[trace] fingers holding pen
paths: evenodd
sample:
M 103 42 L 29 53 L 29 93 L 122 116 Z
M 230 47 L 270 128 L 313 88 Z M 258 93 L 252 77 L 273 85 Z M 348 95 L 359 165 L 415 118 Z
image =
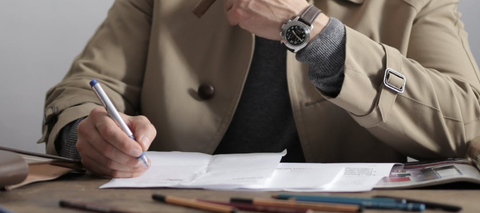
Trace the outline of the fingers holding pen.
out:
M 82 165 L 90 171 L 94 173 L 99 175 L 111 177 L 122 178 L 136 177 L 144 173 L 147 168 L 143 166 L 130 166 L 122 164 L 110 159 L 103 155 L 92 147 L 90 143 L 84 143 L 83 148 L 78 149 L 83 149 L 91 150 L 88 152 L 80 152 L 81 159 Z
M 128 137 L 108 115 L 104 108 L 99 107 L 92 110 L 89 116 L 80 123 L 78 127 L 78 133 L 77 148 L 82 158 L 82 162 L 88 170 L 101 174 L 116 177 L 115 175 L 120 171 L 119 175 L 125 176 L 129 173 L 140 173 L 145 171 L 146 167 L 136 158 L 142 154 L 142 147 L 135 141 Z
M 102 137 L 98 139 L 103 141 L 104 139 L 105 143 L 100 143 L 95 147 L 102 151 L 102 153 L 109 157 L 114 158 L 112 157 L 118 158 L 120 162 L 124 162 L 122 159 L 129 157 L 138 158 L 142 153 L 142 147 L 135 141 L 129 137 L 117 126 L 115 122 L 107 117 L 104 121 L 96 123 L 96 128 Z
M 126 162 L 123 160 L 126 156 L 135 157 L 139 157 L 142 153 L 142 147 L 138 143 L 127 136 L 122 130 L 115 122 L 114 120 L 109 117 L 105 109 L 101 107 L 96 107 L 98 108 L 93 109 L 87 119 L 91 119 L 90 127 L 86 127 L 85 129 L 89 128 L 94 127 L 93 132 L 80 132 L 82 129 L 79 124 L 79 132 L 84 134 L 91 138 L 90 142 L 91 141 L 103 141 L 101 142 L 93 143 L 92 145 L 103 154 L 108 157 L 114 159 L 118 159 L 119 162 Z
M 137 141 L 141 146 L 143 151 L 147 151 L 150 146 L 153 140 L 156 136 L 157 132 L 155 128 L 151 122 L 146 117 L 141 115 L 137 116 L 128 116 L 124 114 L 120 114 L 126 123 L 132 130 L 134 133 L 135 137 Z

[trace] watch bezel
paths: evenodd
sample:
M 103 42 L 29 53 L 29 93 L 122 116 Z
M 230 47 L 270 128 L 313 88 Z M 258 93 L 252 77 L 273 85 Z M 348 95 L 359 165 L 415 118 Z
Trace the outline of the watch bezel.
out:
M 310 39 L 311 29 L 312 31 L 313 26 L 310 26 L 299 20 L 299 16 L 298 15 L 295 19 L 291 20 L 290 20 L 286 23 L 282 25 L 282 29 L 281 34 L 282 42 L 286 47 L 290 49 L 294 52 L 296 52 L 302 49 L 306 46 L 307 46 L 308 42 Z M 296 45 L 289 43 L 286 39 L 286 30 L 293 26 L 299 26 L 304 29 L 306 36 L 304 42 L 298 45 Z

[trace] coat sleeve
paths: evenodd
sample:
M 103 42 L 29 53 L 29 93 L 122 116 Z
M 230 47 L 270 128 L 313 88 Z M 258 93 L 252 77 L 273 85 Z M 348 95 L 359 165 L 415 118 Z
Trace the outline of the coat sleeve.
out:
M 109 12 L 107 17 L 90 40 L 81 54 L 75 58 L 71 68 L 62 81 L 48 91 L 46 96 L 42 137 L 39 142 L 47 142 L 47 153 L 57 154 L 54 145 L 55 139 L 63 127 L 74 120 L 87 116 L 93 108 L 101 104 L 89 85 L 90 81 L 95 78 L 102 83 L 104 89 L 119 111 L 134 115 L 138 111 L 139 103 L 139 97 L 146 64 L 152 16 L 153 0 L 116 0 Z
M 463 24 L 460 20 L 456 1 L 443 1 L 431 0 L 420 8 L 411 26 L 410 41 L 406 53 L 400 53 L 397 49 L 382 43 L 377 43 L 364 35 L 348 27 L 346 31 L 346 48 L 345 77 L 340 94 L 335 98 L 328 100 L 348 111 L 355 120 L 382 141 L 407 155 L 420 159 L 455 157 L 465 157 L 467 144 L 476 136 L 480 135 L 479 70 L 470 50 Z M 386 71 L 388 67 L 393 71 Z

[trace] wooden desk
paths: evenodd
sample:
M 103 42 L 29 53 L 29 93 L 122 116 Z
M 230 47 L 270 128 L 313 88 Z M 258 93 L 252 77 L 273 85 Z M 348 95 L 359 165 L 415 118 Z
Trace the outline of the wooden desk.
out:
M 174 213 L 197 212 L 205 212 L 203 211 L 161 203 L 151 199 L 151 194 L 156 193 L 167 195 L 174 195 L 189 198 L 197 198 L 221 201 L 227 201 L 231 197 L 256 198 L 269 198 L 274 192 L 230 191 L 194 190 L 174 189 L 98 189 L 99 186 L 110 180 L 87 175 L 72 175 L 53 181 L 32 184 L 10 191 L 0 192 L 0 205 L 18 213 L 34 213 L 77 212 L 85 212 L 71 209 L 60 208 L 57 202 L 61 199 L 67 199 L 76 201 L 95 202 L 117 207 L 132 211 L 141 212 L 170 212 Z M 463 207 L 463 212 L 480 212 L 480 190 L 477 186 L 476 189 L 428 189 L 406 190 L 375 190 L 370 192 L 360 193 L 341 193 L 340 195 L 350 196 L 367 197 L 378 195 L 386 195 L 404 197 L 459 205 Z M 405 213 L 404 211 L 382 210 L 367 210 L 364 212 L 400 212 Z M 308 193 L 311 194 L 329 194 L 327 193 Z M 424 212 L 442 212 L 428 210 Z

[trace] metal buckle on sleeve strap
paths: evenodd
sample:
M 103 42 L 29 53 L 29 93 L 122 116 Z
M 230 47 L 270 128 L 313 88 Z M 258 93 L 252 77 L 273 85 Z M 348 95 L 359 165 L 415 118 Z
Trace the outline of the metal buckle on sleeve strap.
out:
M 384 79 L 383 81 L 385 86 L 390 89 L 397 93 L 402 93 L 405 91 L 406 81 L 406 76 L 390 68 L 388 68 L 385 70 Z

